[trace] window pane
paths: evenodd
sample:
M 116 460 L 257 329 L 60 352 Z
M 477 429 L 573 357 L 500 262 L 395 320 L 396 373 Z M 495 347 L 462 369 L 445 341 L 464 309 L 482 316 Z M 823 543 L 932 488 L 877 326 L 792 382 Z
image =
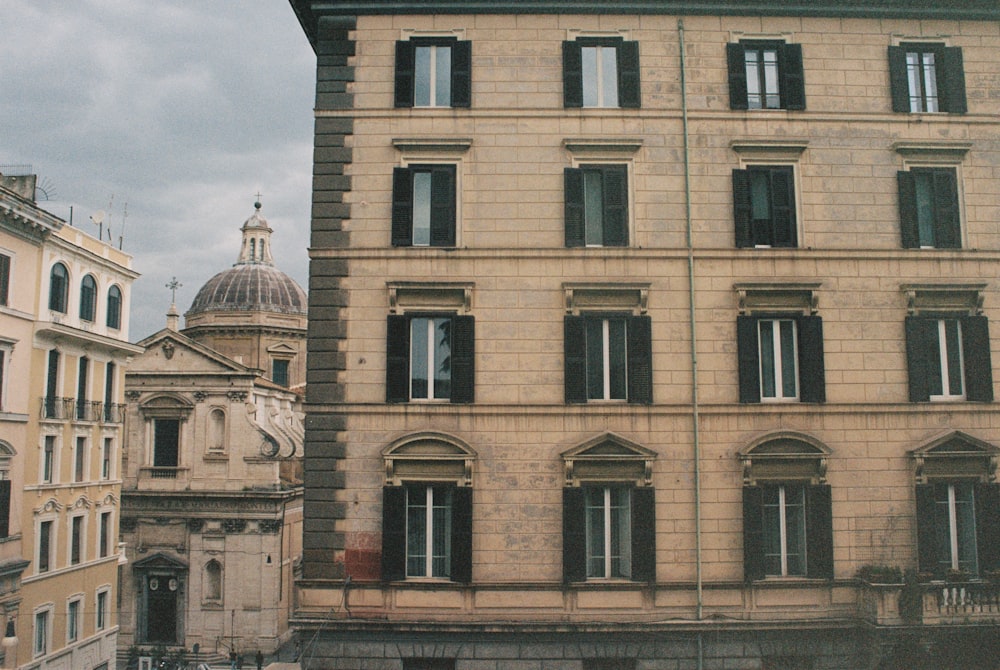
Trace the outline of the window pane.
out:
M 413 246 L 428 246 L 430 242 L 431 218 L 431 203 L 432 195 L 431 191 L 432 177 L 430 171 L 418 171 L 413 174 Z
M 786 557 L 787 569 L 785 575 L 802 575 L 806 574 L 805 564 L 806 560 L 805 551 L 805 535 L 806 531 L 805 520 L 804 488 L 800 486 L 785 486 L 785 493 Z
M 433 487 L 433 518 L 432 522 L 433 542 L 433 563 L 432 576 L 446 578 L 450 576 L 450 553 L 452 492 L 450 487 Z
M 960 396 L 964 395 L 963 380 L 963 368 L 960 329 L 960 323 L 954 319 L 949 319 L 944 321 L 946 364 L 948 384 L 948 394 L 954 396 Z
M 601 172 L 597 170 L 585 170 L 584 175 L 584 205 L 585 243 L 589 246 L 601 246 L 603 242 L 603 200 L 602 177 Z
M 609 344 L 608 342 L 609 392 L 608 399 L 626 399 L 627 395 L 626 384 L 627 353 L 626 348 L 626 323 L 624 319 L 608 319 L 608 326 Z
M 751 218 L 755 220 L 763 220 L 770 221 L 771 217 L 770 194 L 770 185 L 769 172 L 762 170 L 750 170 L 751 192 Z M 755 244 L 770 244 L 770 238 L 765 240 L 761 239 L 754 239 Z
M 414 318 L 411 322 L 411 349 L 410 356 L 411 378 L 411 398 L 428 398 L 429 385 L 428 380 L 428 325 L 430 320 L 426 318 Z
M 759 52 L 754 49 L 747 49 L 745 52 L 745 67 L 747 84 L 748 100 L 748 107 L 751 109 L 758 109 L 762 107 L 761 85 L 759 67 Z
M 918 244 L 922 247 L 935 247 L 934 223 L 933 173 L 921 171 L 912 171 L 914 181 L 918 232 Z
M 780 325 L 781 366 L 782 389 L 782 398 L 797 398 L 797 363 L 795 329 L 795 323 L 790 320 L 781 320 Z
M 766 50 L 762 52 L 764 71 L 765 108 L 774 109 L 780 108 L 779 86 L 777 54 L 777 50 Z
M 774 346 L 774 321 L 768 320 L 762 320 L 758 322 L 759 334 L 761 389 L 761 396 L 767 398 L 776 397 L 776 377 L 775 373 L 776 359 L 776 354 Z
M 779 487 L 775 486 L 769 486 L 763 488 L 763 529 L 764 565 L 765 575 L 782 575 L 781 515 Z
M 602 99 L 599 104 L 603 107 L 619 107 L 618 94 L 617 49 L 614 47 L 600 47 L 601 66 L 600 81 Z
M 415 106 L 430 106 L 431 102 L 432 46 L 419 46 L 415 48 L 415 63 L 414 102 Z
M 588 399 L 604 399 L 604 342 L 603 319 L 587 319 L 586 324 L 587 362 L 587 377 Z
M 435 48 L 434 64 L 435 68 L 435 106 L 450 106 L 451 102 L 451 47 L 443 46 L 439 46 Z
M 605 538 L 606 534 L 605 519 L 605 488 L 591 487 L 586 489 L 586 532 L 587 554 L 587 578 L 602 578 L 606 576 Z
M 435 368 L 434 381 L 434 398 L 445 399 L 450 398 L 451 372 L 451 319 L 434 319 L 434 364 Z
M 954 484 L 955 494 L 955 504 L 956 534 L 958 557 L 958 567 L 969 572 L 974 575 L 978 573 L 977 562 L 976 528 L 975 517 L 974 492 L 972 484 L 968 482 Z
M 908 52 L 906 56 L 908 85 L 910 96 L 910 112 L 920 112 L 925 111 L 923 103 L 922 90 L 921 63 L 920 54 L 915 52 Z
M 407 489 L 407 576 L 418 577 L 426 576 L 427 513 L 426 508 L 426 489 L 421 487 Z
M 586 107 L 598 106 L 599 102 L 598 48 L 599 47 L 582 47 L 582 73 L 583 105 Z
M 630 511 L 630 490 L 625 488 L 611 488 L 610 493 L 610 503 L 611 535 L 610 539 L 611 557 L 611 577 L 629 578 L 631 574 L 631 543 L 630 530 L 631 526 Z
M 939 111 L 936 77 L 936 70 L 935 55 L 933 52 L 923 53 L 923 72 L 924 94 L 926 109 L 929 112 L 935 112 Z

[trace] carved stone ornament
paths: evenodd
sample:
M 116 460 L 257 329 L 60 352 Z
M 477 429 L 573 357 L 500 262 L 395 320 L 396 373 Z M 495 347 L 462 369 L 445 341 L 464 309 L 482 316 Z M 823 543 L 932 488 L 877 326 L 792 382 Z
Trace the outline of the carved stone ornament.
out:
M 121 531 L 128 532 L 133 532 L 137 529 L 138 522 L 137 518 L 133 517 L 122 517 L 119 523 Z
M 127 390 L 125 393 L 125 397 L 127 401 L 134 402 L 138 401 L 141 396 L 141 392 L 134 390 Z
M 247 524 L 246 520 L 242 519 L 222 519 L 221 525 L 224 532 L 228 534 L 234 534 L 243 532 L 246 528 Z
M 247 392 L 243 391 L 228 391 L 227 394 L 227 398 L 232 401 L 245 401 L 247 397 Z
M 281 520 L 274 519 L 270 520 L 262 520 L 258 521 L 258 525 L 259 529 L 262 534 L 274 534 L 278 533 L 282 526 Z
M 172 341 L 167 340 L 160 346 L 163 352 L 166 359 L 169 360 L 174 356 L 175 347 Z
M 201 403 L 207 398 L 208 394 L 203 391 L 196 391 L 192 394 L 195 400 L 195 401 Z
M 204 525 L 204 520 L 200 519 L 189 519 L 187 522 L 187 530 L 194 533 L 199 532 L 203 529 Z

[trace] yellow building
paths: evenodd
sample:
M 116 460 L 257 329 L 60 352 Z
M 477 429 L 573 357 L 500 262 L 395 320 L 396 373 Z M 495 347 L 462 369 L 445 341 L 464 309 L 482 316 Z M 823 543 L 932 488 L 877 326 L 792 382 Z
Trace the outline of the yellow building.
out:
M 303 571 L 296 622 L 313 667 L 409 670 L 614 670 L 995 667 L 1000 576 L 1000 413 L 994 400 L 1000 265 L 1000 77 L 1000 7 L 994 2 L 589 1 L 523 0 L 516 2 L 291 0 L 317 56 Z
M 2 442 L 16 468 L 11 468 L 11 538 L 17 540 L 25 563 L 17 607 L 10 613 L 18 641 L 6 649 L 8 668 L 114 669 L 117 634 L 116 606 L 119 559 L 118 536 L 124 373 L 128 358 L 142 350 L 128 342 L 128 310 L 131 282 L 137 277 L 128 254 L 88 235 L 36 207 L 32 178 L 4 179 L 14 190 L 3 190 L 3 250 L 8 303 L 2 308 L 5 385 Z

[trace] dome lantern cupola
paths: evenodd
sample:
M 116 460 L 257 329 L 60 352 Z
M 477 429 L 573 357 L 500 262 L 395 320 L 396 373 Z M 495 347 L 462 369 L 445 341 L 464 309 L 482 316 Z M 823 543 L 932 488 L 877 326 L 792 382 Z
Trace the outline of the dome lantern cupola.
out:
M 237 264 L 258 263 L 269 265 L 274 265 L 270 247 L 270 236 L 273 231 L 264 217 L 260 214 L 261 204 L 258 200 L 254 203 L 255 211 L 245 222 L 242 227 L 243 239 L 240 253 Z

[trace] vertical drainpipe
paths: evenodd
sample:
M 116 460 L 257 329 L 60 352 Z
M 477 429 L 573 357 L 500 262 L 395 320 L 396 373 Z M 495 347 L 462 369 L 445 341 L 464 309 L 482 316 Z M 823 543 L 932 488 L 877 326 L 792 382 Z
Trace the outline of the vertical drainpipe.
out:
M 700 445 L 698 389 L 697 338 L 695 302 L 695 276 L 691 202 L 691 187 L 689 131 L 687 109 L 684 30 L 683 19 L 678 19 L 679 46 L 684 155 L 685 201 L 686 236 L 689 289 L 689 317 L 691 350 L 692 396 L 693 471 L 694 483 L 695 505 L 696 565 L 696 592 L 697 596 L 696 617 L 699 622 L 703 619 L 702 551 L 701 526 Z M 702 668 L 703 660 L 703 646 L 702 633 L 698 633 L 698 669 Z

